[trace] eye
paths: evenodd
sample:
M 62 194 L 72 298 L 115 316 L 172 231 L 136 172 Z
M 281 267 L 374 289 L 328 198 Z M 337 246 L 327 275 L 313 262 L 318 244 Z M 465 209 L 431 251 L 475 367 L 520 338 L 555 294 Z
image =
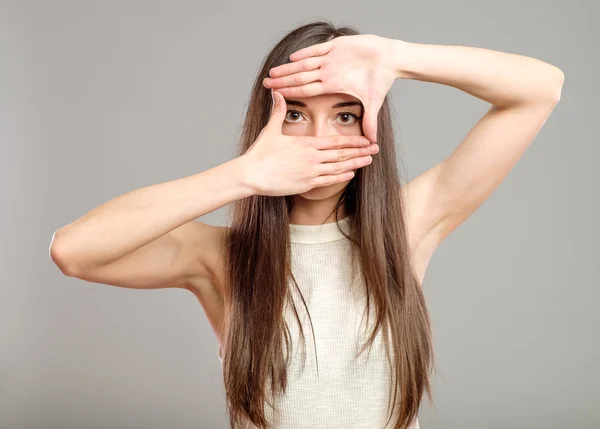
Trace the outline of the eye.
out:
M 349 124 L 353 124 L 359 120 L 361 118 L 354 114 L 349 112 L 341 112 L 338 116 L 338 118 L 342 118 L 342 124 L 346 125 Z
M 285 120 L 292 123 L 299 122 L 295 119 L 303 117 L 302 116 L 302 113 L 296 110 L 288 110 L 286 114 L 286 116 Z M 290 117 L 291 115 L 293 118 L 294 119 L 289 119 Z

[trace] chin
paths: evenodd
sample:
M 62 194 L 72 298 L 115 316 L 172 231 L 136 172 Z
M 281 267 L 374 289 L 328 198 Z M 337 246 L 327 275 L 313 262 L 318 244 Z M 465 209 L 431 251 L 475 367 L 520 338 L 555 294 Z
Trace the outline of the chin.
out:
M 305 192 L 297 195 L 303 198 L 310 200 L 323 200 L 328 199 L 336 195 L 341 193 L 347 186 L 350 182 L 350 180 L 338 183 L 332 185 L 317 187 Z

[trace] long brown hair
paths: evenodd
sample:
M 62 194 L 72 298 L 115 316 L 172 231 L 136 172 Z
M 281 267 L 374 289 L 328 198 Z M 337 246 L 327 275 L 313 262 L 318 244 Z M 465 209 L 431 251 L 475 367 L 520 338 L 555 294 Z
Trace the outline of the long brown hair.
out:
M 232 203 L 230 214 L 230 231 L 225 248 L 226 293 L 223 326 L 226 339 L 223 361 L 223 374 L 231 428 L 238 428 L 247 419 L 260 428 L 270 427 L 263 405 L 272 405 L 268 392 L 286 392 L 289 355 L 283 351 L 290 349 L 290 335 L 283 313 L 285 302 L 291 302 L 288 279 L 293 278 L 290 267 L 289 214 L 292 208 L 292 196 L 278 197 L 255 195 Z M 395 148 L 395 142 L 389 104 L 387 97 L 378 115 L 378 143 L 381 152 L 374 156 L 371 164 L 358 170 L 340 198 L 335 211 L 343 204 L 347 214 L 353 216 L 350 238 L 356 246 L 367 289 L 367 318 L 372 299 L 376 313 L 374 327 L 361 351 L 373 343 L 378 332 L 382 328 L 388 357 L 392 346 L 394 386 L 393 402 L 399 417 L 393 428 L 404 429 L 414 423 L 424 391 L 433 403 L 429 376 L 434 366 L 430 321 L 424 297 L 411 265 Z M 317 21 L 300 26 L 286 35 L 267 55 L 253 85 L 237 155 L 243 155 L 257 138 L 268 121 L 272 102 L 270 91 L 261 84 L 270 68 L 289 62 L 289 55 L 299 49 L 342 36 L 360 34 L 355 28 L 346 26 L 338 28 L 326 21 Z

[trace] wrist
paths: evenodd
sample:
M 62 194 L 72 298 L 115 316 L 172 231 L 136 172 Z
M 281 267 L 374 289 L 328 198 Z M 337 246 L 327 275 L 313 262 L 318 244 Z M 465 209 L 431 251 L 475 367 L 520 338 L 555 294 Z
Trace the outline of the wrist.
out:
M 416 57 L 416 52 L 418 49 L 418 44 L 399 40 L 394 40 L 394 70 L 397 79 L 411 79 L 411 65 Z
M 231 169 L 231 172 L 237 185 L 245 197 L 249 197 L 258 194 L 258 190 L 254 184 L 253 177 L 253 170 L 251 165 L 249 165 L 246 155 L 242 155 L 229 161 Z

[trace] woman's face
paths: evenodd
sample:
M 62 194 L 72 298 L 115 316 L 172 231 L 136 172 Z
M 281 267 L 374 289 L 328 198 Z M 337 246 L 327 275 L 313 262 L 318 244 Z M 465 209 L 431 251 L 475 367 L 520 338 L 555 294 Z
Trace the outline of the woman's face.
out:
M 363 135 L 361 121 L 363 110 L 361 102 L 353 96 L 341 94 L 324 94 L 312 97 L 301 98 L 297 97 L 286 98 L 287 110 L 282 129 L 284 135 L 321 137 L 335 135 Z M 330 185 L 317 187 L 298 195 L 304 198 L 316 200 L 329 198 L 341 192 L 348 184 L 350 180 Z

